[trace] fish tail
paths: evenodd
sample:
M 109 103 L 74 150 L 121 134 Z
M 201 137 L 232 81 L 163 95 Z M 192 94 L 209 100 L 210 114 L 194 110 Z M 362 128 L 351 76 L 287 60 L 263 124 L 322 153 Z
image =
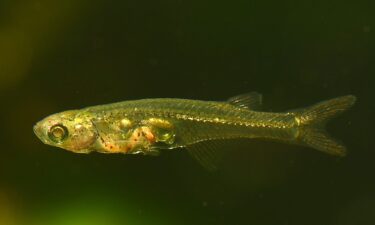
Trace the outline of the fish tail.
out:
M 299 125 L 299 129 L 298 140 L 301 144 L 306 145 L 320 151 L 333 155 L 342 156 L 346 156 L 346 148 L 341 142 L 331 138 L 325 130 L 325 124 L 332 118 L 345 111 L 351 107 L 356 101 L 356 97 L 352 95 L 347 95 L 318 103 L 296 113 L 296 120 Z

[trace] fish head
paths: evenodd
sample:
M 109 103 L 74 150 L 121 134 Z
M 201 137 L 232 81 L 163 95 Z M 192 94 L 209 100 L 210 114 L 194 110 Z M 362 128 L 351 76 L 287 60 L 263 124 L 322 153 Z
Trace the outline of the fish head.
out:
M 92 115 L 88 112 L 84 112 L 77 110 L 71 110 L 51 115 L 36 123 L 33 129 L 36 135 L 43 143 L 77 153 L 87 153 L 91 152 L 92 147 L 97 139 L 97 132 L 92 122 Z

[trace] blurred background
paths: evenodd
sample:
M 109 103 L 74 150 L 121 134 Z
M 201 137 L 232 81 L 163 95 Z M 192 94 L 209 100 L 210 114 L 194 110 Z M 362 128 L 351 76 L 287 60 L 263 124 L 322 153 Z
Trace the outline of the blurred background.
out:
M 30 0 L 19 1 L 1 0 L 0 5 L 0 141 L 0 225 L 16 225 L 189 224 L 255 224 L 302 225 L 329 224 L 338 225 L 375 224 L 375 153 L 373 137 L 374 121 L 375 5 L 373 1 L 346 2 L 342 1 L 255 1 L 249 0 L 215 1 L 161 0 L 116 1 Z M 65 110 L 132 99 L 170 97 L 210 100 L 219 100 L 250 91 L 258 91 L 264 95 L 264 109 L 268 111 L 282 111 L 305 106 L 340 95 L 353 94 L 359 98 L 356 107 L 329 123 L 328 131 L 346 144 L 349 150 L 348 156 L 340 159 L 303 147 L 254 140 L 234 142 L 227 146 L 227 154 L 218 173 L 209 173 L 202 168 L 183 150 L 166 152 L 158 157 L 90 154 L 86 155 L 74 154 L 42 144 L 32 133 L 33 124 L 47 115 Z

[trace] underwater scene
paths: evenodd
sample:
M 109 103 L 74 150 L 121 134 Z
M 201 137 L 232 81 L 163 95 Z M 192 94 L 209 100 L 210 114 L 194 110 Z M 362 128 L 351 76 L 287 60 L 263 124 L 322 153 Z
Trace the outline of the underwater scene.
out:
M 346 2 L 340 1 L 233 1 L 141 0 L 137 1 L 39 0 L 11 1 L 0 1 L 0 141 L 0 225 L 189 225 L 193 224 L 238 225 L 246 224 L 257 225 L 375 225 L 375 147 L 373 138 L 375 103 L 375 36 L 375 4 L 371 1 Z

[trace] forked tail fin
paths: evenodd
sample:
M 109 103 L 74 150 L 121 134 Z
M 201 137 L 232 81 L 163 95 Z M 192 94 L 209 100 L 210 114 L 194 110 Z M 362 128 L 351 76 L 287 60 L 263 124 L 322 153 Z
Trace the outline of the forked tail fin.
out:
M 299 131 L 298 140 L 300 143 L 308 146 L 320 151 L 328 153 L 333 155 L 344 156 L 346 153 L 346 147 L 338 141 L 335 140 L 328 135 L 325 130 L 325 125 L 328 120 L 336 116 L 342 112 L 350 108 L 356 101 L 356 97 L 352 95 L 347 95 L 318 103 L 305 109 L 296 113 L 296 119 L 300 127 Z

